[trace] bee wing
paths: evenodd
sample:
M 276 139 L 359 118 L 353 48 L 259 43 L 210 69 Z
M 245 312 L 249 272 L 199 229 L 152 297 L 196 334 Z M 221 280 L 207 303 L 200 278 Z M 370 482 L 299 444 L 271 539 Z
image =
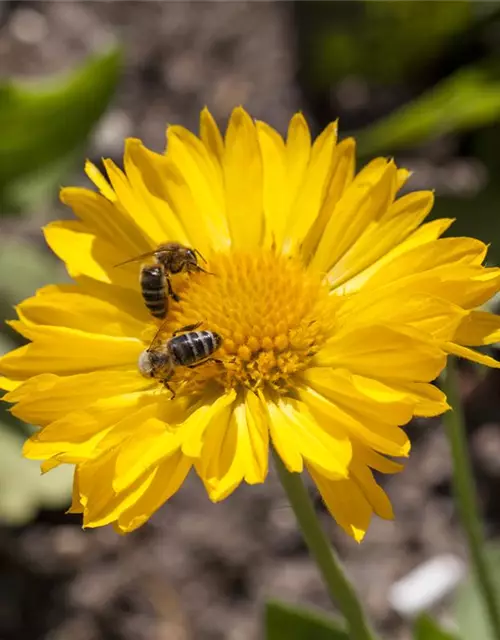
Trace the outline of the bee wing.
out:
M 160 326 L 157 331 L 148 349 L 146 350 L 149 351 L 154 350 L 160 344 L 161 340 L 160 338 L 162 331 L 164 327 L 168 321 L 168 319 L 166 319 Z
M 140 261 L 144 259 L 149 257 L 153 257 L 157 252 L 157 250 L 153 250 L 140 255 L 134 257 L 122 262 L 115 265 L 113 266 L 116 267 L 120 267 L 127 264 Z

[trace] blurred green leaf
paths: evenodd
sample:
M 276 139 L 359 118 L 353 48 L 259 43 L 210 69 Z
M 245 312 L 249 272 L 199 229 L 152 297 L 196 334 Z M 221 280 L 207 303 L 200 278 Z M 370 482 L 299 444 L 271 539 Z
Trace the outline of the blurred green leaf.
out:
M 361 155 L 370 155 L 382 152 L 390 152 L 410 146 L 445 133 L 477 128 L 500 119 L 500 79 L 483 68 L 463 68 L 444 80 L 417 99 L 401 108 L 364 130 L 356 133 Z
M 10 305 L 17 304 L 22 300 L 35 294 L 36 290 L 47 284 L 58 283 L 69 280 L 62 262 L 56 259 L 49 250 L 18 239 L 13 239 L 0 244 L 0 288 L 3 300 Z
M 495 640 L 495 637 L 491 630 L 485 609 L 475 581 L 471 575 L 458 590 L 454 608 L 460 636 L 467 640 L 470 638 L 477 638 L 481 640 Z M 487 563 L 490 568 L 490 574 L 493 580 L 497 599 L 498 606 L 500 607 L 500 547 L 496 546 L 488 546 L 485 550 Z
M 24 438 L 14 433 L 5 425 L 0 422 L 0 519 L 11 524 L 19 525 L 28 522 L 36 513 L 40 507 L 51 508 L 63 508 L 70 503 L 72 476 L 72 468 L 68 466 L 63 466 L 45 475 L 41 475 L 38 462 L 24 459 L 21 453 Z
M 419 617 L 415 623 L 413 631 L 413 636 L 414 640 L 457 640 L 457 637 L 449 632 L 442 629 L 435 620 L 426 614 L 424 614 Z
M 31 181 L 41 183 L 60 174 L 61 166 L 70 159 L 72 154 L 84 141 L 94 125 L 105 110 L 113 94 L 119 75 L 120 53 L 118 48 L 114 48 L 107 53 L 91 57 L 81 68 L 55 80 L 47 80 L 29 87 L 19 82 L 7 81 L 0 84 L 0 211 L 6 212 L 8 206 L 20 206 L 19 197 L 28 195 L 21 181 L 30 176 Z
M 278 601 L 273 600 L 266 603 L 265 616 L 265 640 L 350 640 L 341 622 L 330 616 L 326 616 L 321 612 L 295 606 Z
M 314 2 L 298 3 L 296 10 L 299 14 L 299 41 L 301 45 L 301 61 L 307 69 L 305 81 L 315 89 L 326 89 L 347 76 L 365 77 L 370 83 L 403 84 L 410 78 L 414 79 L 427 64 L 433 63 L 443 50 L 463 33 L 475 19 L 474 2 L 420 2 L 400 0 L 396 2 L 374 2 L 369 0 L 362 2 Z

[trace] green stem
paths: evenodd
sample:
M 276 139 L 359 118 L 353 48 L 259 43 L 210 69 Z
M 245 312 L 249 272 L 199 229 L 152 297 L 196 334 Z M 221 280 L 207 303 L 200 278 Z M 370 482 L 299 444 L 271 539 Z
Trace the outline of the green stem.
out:
M 490 623 L 494 639 L 500 640 L 500 614 L 495 595 L 495 589 L 484 553 L 484 543 L 482 527 L 478 512 L 476 501 L 476 489 L 470 461 L 467 450 L 466 431 L 458 387 L 458 378 L 454 358 L 449 357 L 443 387 L 452 410 L 447 412 L 444 416 L 444 421 L 451 448 L 453 464 L 453 479 L 455 492 L 462 524 L 466 534 L 473 569 Z
M 307 545 L 322 575 L 330 596 L 334 603 L 338 605 L 347 623 L 350 640 L 374 640 L 375 637 L 369 627 L 360 603 L 352 586 L 348 580 L 322 529 L 307 491 L 302 481 L 301 474 L 289 472 L 284 465 L 277 453 L 273 451 L 275 464 L 281 483 L 284 488 L 292 507 Z

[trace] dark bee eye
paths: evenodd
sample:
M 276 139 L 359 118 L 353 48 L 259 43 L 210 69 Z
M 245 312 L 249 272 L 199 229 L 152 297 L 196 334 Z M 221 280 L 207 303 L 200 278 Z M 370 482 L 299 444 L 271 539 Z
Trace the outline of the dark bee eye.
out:
M 194 250 L 190 249 L 187 251 L 190 261 L 197 262 L 197 258 L 195 253 Z

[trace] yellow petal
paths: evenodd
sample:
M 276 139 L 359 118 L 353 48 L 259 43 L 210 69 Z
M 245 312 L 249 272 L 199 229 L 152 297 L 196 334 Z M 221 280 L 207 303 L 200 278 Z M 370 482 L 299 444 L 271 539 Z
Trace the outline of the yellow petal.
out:
M 340 334 L 329 340 L 316 356 L 315 361 L 318 366 L 343 368 L 376 379 L 386 378 L 427 382 L 437 377 L 446 364 L 446 357 L 442 350 L 422 333 L 410 327 L 393 327 L 373 325 L 369 327 L 360 327 L 353 331 Z
M 358 542 L 362 541 L 369 525 L 373 511 L 367 499 L 356 482 L 349 480 L 331 480 L 326 478 L 310 464 L 308 470 L 320 493 L 326 507 L 339 526 L 343 528 L 346 533 Z
M 486 312 L 473 310 L 465 317 L 459 327 L 454 339 L 457 343 L 470 346 L 478 346 L 491 344 L 500 341 L 500 317 L 496 315 Z
M 313 270 L 322 273 L 329 271 L 351 247 L 370 223 L 380 218 L 392 202 L 396 189 L 396 168 L 393 162 L 388 162 L 377 159 L 358 174 L 350 185 L 344 192 L 329 220 L 310 265 Z
M 208 256 L 209 250 L 225 250 L 231 245 L 225 208 L 224 191 L 221 172 L 216 169 L 208 152 L 202 142 L 185 128 L 171 125 L 167 130 L 168 150 L 164 176 L 168 183 L 168 198 L 173 210 L 182 221 L 192 245 Z
M 247 461 L 245 475 L 245 481 L 250 484 L 263 483 L 267 475 L 269 454 L 269 430 L 267 416 L 262 401 L 251 391 L 246 391 L 244 400 L 245 408 L 244 416 L 241 411 L 238 417 L 242 423 L 240 429 L 245 432 L 248 439 L 248 448 Z
M 143 344 L 136 339 L 105 336 L 62 327 L 45 327 L 29 328 L 18 323 L 12 323 L 15 329 L 34 342 L 6 354 L 0 360 L 0 371 L 3 375 L 16 379 L 24 379 L 43 372 L 67 375 L 94 371 L 108 368 L 113 369 L 136 366 L 139 355 L 143 349 Z
M 385 255 L 393 248 L 406 239 L 421 223 L 429 213 L 432 207 L 434 199 L 433 193 L 429 191 L 422 191 L 405 195 L 394 202 L 380 219 L 373 221 L 355 243 L 334 266 L 328 275 L 328 282 L 332 288 L 340 286 L 363 271 Z
M 371 449 L 363 446 L 355 446 L 353 458 L 363 463 L 381 473 L 388 474 L 393 474 L 401 472 L 404 468 L 402 464 L 391 460 Z
M 291 247 L 299 247 L 319 214 L 322 203 L 332 178 L 332 157 L 337 137 L 337 122 L 332 122 L 325 129 L 316 139 L 313 145 L 308 165 L 304 173 L 301 185 L 296 197 L 290 208 L 284 251 L 289 252 Z
M 311 137 L 308 125 L 302 113 L 297 113 L 292 118 L 289 124 L 286 145 L 287 186 L 288 186 L 287 192 L 283 194 L 285 199 L 287 212 L 290 210 L 301 188 L 305 173 L 307 167 L 310 159 L 311 147 Z
M 14 391 L 22 382 L 20 381 L 12 380 L 8 378 L 1 376 L 0 377 L 0 389 L 8 391 Z M 6 397 L 4 394 L 3 398 L 5 401 Z
M 352 454 L 352 446 L 350 440 L 341 431 L 335 432 L 334 428 L 327 427 L 317 422 L 313 415 L 309 412 L 307 404 L 287 398 L 281 398 L 275 403 L 268 403 L 271 436 L 278 452 L 287 466 L 292 471 L 300 471 L 300 465 L 295 464 L 300 458 L 312 463 L 330 478 L 347 477 Z
M 117 200 L 116 194 L 114 192 L 109 183 L 103 175 L 99 170 L 93 163 L 86 159 L 84 170 L 88 177 L 94 184 L 98 188 L 100 192 L 109 202 L 113 202 Z
M 212 433 L 207 433 L 207 444 L 209 438 L 217 438 L 217 442 L 204 449 L 203 458 L 211 457 L 197 466 L 211 500 L 216 502 L 226 497 L 244 480 L 251 484 L 264 482 L 268 467 L 268 435 L 267 422 L 259 400 L 252 392 L 248 392 L 234 405 L 229 421 L 224 423 L 223 428 L 219 429 L 215 424 L 211 429 Z
M 141 478 L 131 487 L 126 491 L 119 494 L 114 493 L 111 489 L 114 467 L 114 452 L 109 452 L 108 454 L 94 461 L 85 462 L 79 466 L 79 488 L 81 499 L 84 503 L 83 526 L 91 528 L 106 525 L 117 520 L 122 513 L 136 502 L 150 487 L 158 470 L 157 468 Z
M 444 343 L 444 349 L 449 353 L 471 361 L 476 363 L 495 368 L 500 368 L 500 362 L 489 356 L 480 353 L 474 350 L 451 342 Z
M 136 285 L 134 289 L 125 288 L 111 284 L 100 282 L 80 275 L 76 280 L 78 285 L 54 285 L 42 288 L 37 291 L 37 295 L 42 295 L 46 292 L 72 293 L 76 291 L 82 294 L 91 296 L 106 303 L 114 305 L 124 313 L 138 320 L 146 326 L 151 320 L 151 316 L 144 303 L 139 287 Z
M 381 393 L 385 393 L 389 396 L 401 395 L 413 403 L 415 416 L 432 417 L 442 414 L 450 408 L 446 401 L 446 397 L 434 384 L 397 380 L 389 380 L 385 383 L 353 374 L 353 380 L 356 385 L 361 385 L 365 393 L 367 392 L 367 384 L 371 387 L 375 381 L 377 385 L 377 396 Z
M 365 422 L 356 418 L 355 414 L 345 410 L 335 403 L 330 401 L 322 395 L 310 388 L 301 388 L 300 397 L 310 410 L 319 424 L 323 426 L 324 430 L 336 434 L 346 434 L 351 438 L 384 454 L 399 457 L 407 457 L 410 450 L 410 442 L 404 431 L 396 425 L 373 419 Z
M 309 386 L 342 408 L 349 413 L 354 414 L 357 418 L 368 422 L 372 420 L 385 422 L 395 425 L 404 425 L 413 417 L 413 405 L 407 397 L 398 397 L 397 391 L 390 397 L 379 394 L 376 400 L 374 395 L 370 396 L 361 392 L 361 385 L 356 386 L 352 381 L 349 372 L 324 368 L 309 368 L 303 376 Z
M 263 192 L 263 174 L 261 154 L 255 125 L 243 108 L 238 107 L 233 112 L 230 118 L 225 139 L 225 148 L 223 162 L 224 180 L 226 192 L 226 207 L 228 222 L 233 248 L 249 250 L 259 248 L 264 231 Z
M 73 475 L 72 498 L 71 507 L 68 509 L 66 513 L 83 513 L 84 507 L 82 503 L 79 489 L 78 476 L 78 471 L 76 467 Z
M 138 528 L 172 496 L 176 493 L 183 483 L 191 468 L 192 464 L 191 460 L 178 451 L 160 464 L 155 473 L 152 482 L 140 496 L 119 514 L 116 528 L 121 533 L 128 533 Z
M 334 481 L 328 480 L 312 466 L 308 466 L 308 470 L 319 490 L 327 508 L 339 525 L 352 537 L 358 542 L 362 540 L 368 528 L 373 511 L 382 518 L 393 519 L 393 510 L 385 493 L 375 481 L 369 469 L 357 463 L 352 469 L 352 477 L 346 480 Z
M 230 409 L 236 398 L 236 392 L 231 390 L 221 395 L 214 395 L 210 394 L 201 398 L 200 402 L 192 408 L 190 414 L 184 421 L 181 427 L 182 433 L 182 450 L 185 455 L 191 457 L 196 458 L 200 456 L 203 448 L 204 438 L 207 429 L 212 422 L 220 420 L 220 417 L 226 413 L 226 410 Z
M 330 172 L 331 178 L 322 203 L 318 216 L 309 230 L 301 248 L 301 253 L 306 263 L 310 260 L 333 213 L 338 202 L 346 189 L 351 183 L 353 179 L 355 170 L 355 142 L 353 138 L 346 138 L 333 149 Z
M 57 256 L 65 262 L 69 275 L 75 278 L 82 275 L 106 283 L 113 283 L 121 287 L 136 289 L 137 285 L 138 271 L 137 266 L 129 265 L 125 268 L 115 266 L 131 257 L 109 242 L 86 231 L 84 226 L 79 222 L 71 221 L 49 223 L 43 230 L 47 243 Z
M 93 296 L 83 294 L 80 288 L 70 285 L 60 289 L 52 286 L 38 292 L 36 296 L 26 299 L 16 308 L 20 318 L 26 325 L 50 325 L 74 328 L 86 332 L 119 337 L 135 337 L 140 338 L 144 330 L 144 322 L 132 317 L 114 304 L 104 300 L 100 300 Z
M 393 296 L 380 296 L 380 290 L 368 290 L 361 295 L 351 297 L 338 309 L 337 318 L 351 328 L 357 325 L 369 325 L 376 324 L 382 317 L 385 323 L 396 326 L 410 325 L 440 340 L 449 340 L 454 336 L 458 327 L 467 313 L 460 307 L 447 300 L 416 292 L 411 287 Z
M 481 241 L 470 238 L 442 238 L 414 248 L 399 255 L 386 265 L 377 271 L 372 278 L 368 281 L 366 286 L 375 287 L 407 277 L 430 270 L 434 270 L 443 265 L 452 265 L 456 268 L 461 265 L 480 265 L 484 259 L 487 248 Z
M 289 471 L 300 473 L 303 469 L 303 457 L 293 431 L 290 430 L 290 424 L 287 418 L 275 403 L 270 402 L 267 406 L 267 410 L 269 415 L 269 428 L 272 441 L 274 448 Z
M 91 234 L 98 236 L 115 246 L 119 247 L 123 254 L 132 256 L 141 254 L 151 249 L 151 240 L 140 227 L 118 204 L 114 204 L 101 195 L 84 188 L 66 187 L 61 190 L 60 195 L 61 202 L 70 207 L 84 225 L 84 230 Z
M 141 476 L 173 454 L 180 448 L 180 435 L 178 431 L 171 428 L 161 420 L 157 418 L 150 418 L 141 424 L 139 432 L 135 432 L 128 438 L 121 442 L 116 458 L 115 467 L 115 473 L 112 484 L 113 490 L 118 493 L 123 491 L 135 483 Z
M 165 199 L 165 186 L 161 178 L 161 171 L 165 158 L 144 148 L 140 140 L 134 139 L 128 139 L 125 144 L 124 162 L 125 174 L 110 160 L 104 160 L 104 165 L 119 201 L 120 205 L 143 231 L 154 246 L 167 240 L 173 240 L 183 243 L 188 243 L 181 223 L 176 216 Z
M 201 111 L 200 122 L 200 136 L 202 141 L 210 155 L 215 165 L 222 165 L 224 150 L 224 145 L 222 137 L 213 117 L 206 107 Z
M 289 204 L 284 196 L 288 189 L 287 179 L 286 150 L 285 144 L 282 138 L 273 128 L 260 121 L 256 122 L 258 138 L 262 156 L 264 181 L 263 186 L 263 201 L 266 224 L 266 232 L 269 236 L 267 245 L 281 247 L 289 214 Z
M 212 425 L 204 446 L 201 458 L 195 467 L 204 484 L 210 499 L 215 502 L 224 499 L 241 483 L 245 474 L 244 457 L 247 452 L 246 447 L 247 439 L 239 430 L 238 422 L 235 416 L 239 403 L 232 410 L 226 409 L 222 418 Z
M 24 420 L 37 424 L 45 424 L 54 420 L 67 413 L 83 407 L 87 407 L 98 400 L 114 396 L 119 396 L 140 391 L 152 386 L 152 382 L 140 376 L 137 370 L 125 371 L 94 371 L 86 373 L 61 377 L 53 374 L 42 374 L 32 377 L 4 396 L 5 401 L 18 403 L 15 409 L 16 415 L 22 415 Z
M 389 263 L 396 257 L 405 253 L 416 247 L 420 246 L 437 239 L 445 232 L 454 221 L 454 219 L 440 219 L 424 224 L 411 233 L 406 239 L 394 247 L 387 253 L 371 265 L 342 285 L 339 289 L 342 293 L 350 293 L 358 290 L 365 285 L 368 280 L 384 266 Z

